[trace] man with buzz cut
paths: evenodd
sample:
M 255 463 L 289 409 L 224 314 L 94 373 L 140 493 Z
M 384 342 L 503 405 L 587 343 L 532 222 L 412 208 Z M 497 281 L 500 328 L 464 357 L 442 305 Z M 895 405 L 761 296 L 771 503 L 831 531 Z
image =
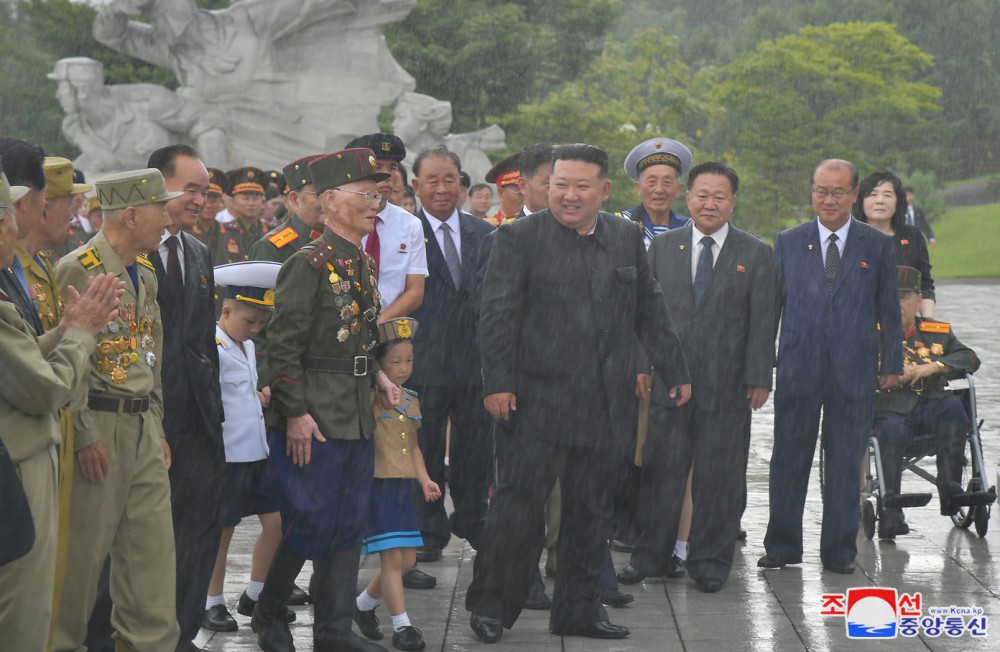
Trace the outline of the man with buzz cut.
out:
M 111 554 L 110 594 L 114 605 L 111 616 L 118 648 L 146 652 L 175 652 L 179 634 L 175 606 L 175 552 L 168 471 L 170 456 L 163 429 L 163 397 L 160 374 L 163 330 L 157 300 L 158 284 L 155 271 L 145 254 L 156 249 L 169 220 L 164 204 L 184 193 L 167 191 L 162 174 L 156 169 L 141 169 L 103 177 L 94 182 L 106 218 L 101 231 L 86 244 L 61 259 L 55 270 L 61 289 L 85 287 L 89 277 L 109 272 L 125 283 L 118 314 L 98 332 L 84 393 L 72 404 L 77 464 L 73 479 L 67 572 L 51 649 L 57 652 L 70 652 L 82 649 L 104 559 Z

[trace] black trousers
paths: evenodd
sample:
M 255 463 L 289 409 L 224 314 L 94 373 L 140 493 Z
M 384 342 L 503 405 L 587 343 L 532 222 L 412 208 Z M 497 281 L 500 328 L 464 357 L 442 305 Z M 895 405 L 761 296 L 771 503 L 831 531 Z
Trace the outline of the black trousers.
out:
M 728 411 L 702 411 L 690 402 L 679 408 L 650 403 L 649 430 L 643 454 L 644 465 L 641 480 L 641 534 L 631 559 L 633 565 L 646 575 L 659 576 L 666 573 L 675 542 L 689 468 L 694 465 L 692 484 L 693 516 L 686 569 L 695 581 L 713 578 L 726 582 L 730 573 L 743 501 L 746 458 L 745 427 L 750 412 L 749 407 Z
M 474 575 L 466 596 L 466 607 L 469 611 L 499 619 L 509 629 L 519 615 L 530 587 L 538 559 L 536 554 L 544 537 L 544 505 L 558 477 L 562 494 L 558 570 L 550 615 L 550 629 L 557 634 L 608 618 L 600 599 L 599 578 L 606 562 L 607 538 L 611 528 L 615 494 L 621 465 L 607 462 L 620 457 L 616 447 L 581 447 L 540 441 L 507 430 L 503 444 L 504 454 L 481 545 L 474 563 Z
M 416 492 L 415 502 L 420 530 L 426 547 L 441 549 L 447 545 L 452 534 L 468 540 L 475 549 L 479 547 L 488 507 L 489 489 L 492 481 L 494 456 L 490 417 L 483 406 L 482 385 L 430 385 L 413 387 L 419 396 L 423 424 L 419 430 L 419 442 L 429 476 L 444 490 L 446 469 L 444 461 L 447 443 L 447 428 L 450 419 L 451 426 L 448 479 L 454 512 L 450 523 L 442 500 L 425 503 L 421 492 Z

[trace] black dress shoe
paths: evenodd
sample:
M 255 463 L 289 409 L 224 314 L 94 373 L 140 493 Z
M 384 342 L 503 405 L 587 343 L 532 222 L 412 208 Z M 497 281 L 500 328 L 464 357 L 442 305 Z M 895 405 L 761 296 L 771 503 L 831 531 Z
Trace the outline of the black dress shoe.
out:
M 717 578 L 706 578 L 697 582 L 699 590 L 705 593 L 712 593 L 720 591 L 723 586 L 723 581 Z
M 379 627 L 379 621 L 375 613 L 374 609 L 366 611 L 362 610 L 355 606 L 353 617 L 354 622 L 356 623 L 362 635 L 371 640 L 382 640 L 384 636 Z
M 620 552 L 629 553 L 633 552 L 635 547 L 634 543 L 618 539 L 612 539 L 609 545 L 612 550 Z
M 421 590 L 430 589 L 435 587 L 437 582 L 436 578 L 422 571 L 416 567 L 414 567 L 403 575 L 403 586 L 406 588 Z
M 256 601 L 250 599 L 245 590 L 241 595 L 237 605 L 237 612 L 242 615 L 247 616 L 252 616 L 256 605 Z M 296 618 L 295 612 L 290 607 L 287 611 L 286 620 L 287 623 L 295 622 Z
M 416 561 L 420 563 L 435 562 L 440 560 L 442 556 L 441 548 L 421 547 L 417 549 L 416 556 Z
M 613 624 L 609 621 L 597 621 L 581 627 L 574 627 L 561 631 L 553 631 L 554 634 L 562 636 L 583 636 L 598 639 L 606 639 L 610 640 L 627 638 L 631 632 L 625 627 Z
M 533 583 L 523 606 L 524 609 L 533 610 L 549 610 L 551 607 L 551 602 L 544 589 L 544 583 L 540 587 L 537 583 Z
M 251 621 L 251 629 L 257 636 L 258 647 L 265 652 L 295 652 L 294 642 L 287 623 L 275 620 L 269 620 L 260 616 L 257 609 Z
M 502 622 L 497 619 L 479 614 L 473 613 L 470 618 L 470 624 L 473 631 L 478 638 L 485 643 L 494 643 L 501 639 L 503 632 Z
M 794 560 L 777 555 L 766 554 L 757 561 L 757 566 L 764 569 L 780 569 L 789 564 L 794 564 L 801 563 L 801 559 Z
M 629 563 L 616 575 L 617 579 L 620 584 L 627 585 L 632 585 L 640 583 L 646 576 L 633 565 Z
M 309 597 L 307 593 L 296 585 L 294 585 L 285 603 L 290 606 L 299 606 L 307 604 Z
M 825 569 L 836 573 L 845 574 L 853 574 L 855 571 L 855 564 L 853 560 L 842 558 L 838 558 L 830 560 L 830 563 L 825 565 Z
M 232 616 L 224 604 L 217 604 L 206 610 L 200 627 L 215 632 L 234 632 L 238 631 L 238 623 Z
M 425 649 L 425 642 L 419 629 L 411 625 L 403 627 L 401 630 L 393 632 L 392 645 L 397 649 L 405 651 L 419 651 Z
M 672 579 L 683 578 L 686 574 L 685 560 L 681 559 L 677 555 L 673 555 L 671 559 L 665 576 Z
M 601 600 L 602 604 L 613 607 L 618 608 L 626 606 L 634 601 L 634 595 L 625 593 L 616 588 L 614 589 L 606 589 L 601 592 Z
M 745 529 L 740 526 L 737 532 L 737 537 L 736 537 L 738 541 L 746 541 L 747 537 L 747 533 Z

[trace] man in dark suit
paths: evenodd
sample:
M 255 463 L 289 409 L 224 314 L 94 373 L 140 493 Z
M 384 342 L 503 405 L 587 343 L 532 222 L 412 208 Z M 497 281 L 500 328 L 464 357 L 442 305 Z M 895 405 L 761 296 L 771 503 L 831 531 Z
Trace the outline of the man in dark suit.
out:
M 778 314 L 781 323 L 775 399 L 774 445 L 770 465 L 770 518 L 764 542 L 767 554 L 758 561 L 760 568 L 777 568 L 802 562 L 802 519 L 810 469 L 814 455 L 821 408 L 823 413 L 823 444 L 826 464 L 820 556 L 825 569 L 842 574 L 854 573 L 860 492 L 858 471 L 875 415 L 876 389 L 895 386 L 902 371 L 901 323 L 892 239 L 851 216 L 851 208 L 858 195 L 858 175 L 852 163 L 833 158 L 819 163 L 812 176 L 812 204 L 818 218 L 778 234 L 774 245 Z
M 481 338 L 486 408 L 504 423 L 503 462 L 466 600 L 474 633 L 484 642 L 495 642 L 517 619 L 532 581 L 531 566 L 543 535 L 543 505 L 558 477 L 562 499 L 559 563 L 550 619 L 552 633 L 614 639 L 628 637 L 628 629 L 610 623 L 600 600 L 598 578 L 604 561 L 620 464 L 635 427 L 634 348 L 636 336 L 650 353 L 671 396 L 681 405 L 691 397 L 688 371 L 661 292 L 650 271 L 639 226 L 598 210 L 612 186 L 607 177 L 607 152 L 588 144 L 555 147 L 548 209 L 498 228 L 492 258 L 504 264 L 489 266 L 482 304 Z
M 928 221 L 924 210 L 914 204 L 914 188 L 907 186 L 903 188 L 907 201 L 907 209 L 905 217 L 905 224 L 912 226 L 917 226 L 929 244 L 932 248 L 936 247 L 937 243 L 935 235 Z
M 421 498 L 416 501 L 424 547 L 418 553 L 418 561 L 436 561 L 452 534 L 467 539 L 474 548 L 478 548 L 486 513 L 493 455 L 489 417 L 481 403 L 483 387 L 476 326 L 479 283 L 476 276 L 480 245 L 493 228 L 489 224 L 457 209 L 460 186 L 460 159 L 443 147 L 421 153 L 415 161 L 413 186 L 423 208 L 416 214 L 423 226 L 428 270 L 422 306 L 412 314 L 421 325 L 414 339 L 414 367 L 410 385 L 420 396 L 423 419 L 420 442 L 429 476 L 442 487 L 445 481 L 446 428 L 451 421 L 449 482 L 454 509 L 450 524 L 442 501 L 426 502 Z
M 165 204 L 171 221 L 157 251 L 150 253 L 160 288 L 157 298 L 163 321 L 163 358 L 164 430 L 173 455 L 170 471 L 172 511 L 177 554 L 177 618 L 181 632 L 178 650 L 195 649 L 191 640 L 198 634 L 205 611 L 205 601 L 221 534 L 221 495 L 225 473 L 225 455 L 221 431 L 223 419 L 215 334 L 214 275 L 209 249 L 189 232 L 196 222 L 209 187 L 208 172 L 193 149 L 182 144 L 159 149 L 150 156 L 149 165 L 162 171 L 168 190 L 185 193 Z
M 706 162 L 692 168 L 687 179 L 687 203 L 694 223 L 655 236 L 648 251 L 652 272 L 659 281 L 682 343 L 692 376 L 693 401 L 677 408 L 659 377 L 653 381 L 647 439 L 640 488 L 640 535 L 630 561 L 619 578 L 630 585 L 645 577 L 666 575 L 678 527 L 688 470 L 693 466 L 692 493 L 694 506 L 687 572 L 703 592 L 718 592 L 730 574 L 740 515 L 746 459 L 744 436 L 751 410 L 761 408 L 770 393 L 774 356 L 774 271 L 770 247 L 756 237 L 729 224 L 736 201 L 738 177 L 733 169 L 719 162 Z M 641 361 L 639 372 L 650 371 Z

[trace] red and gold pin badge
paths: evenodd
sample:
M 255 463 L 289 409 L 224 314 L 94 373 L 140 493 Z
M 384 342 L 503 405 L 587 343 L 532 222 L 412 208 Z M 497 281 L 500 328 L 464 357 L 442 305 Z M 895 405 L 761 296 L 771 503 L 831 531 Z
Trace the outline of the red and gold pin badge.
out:
M 736 268 L 737 271 L 741 273 L 745 273 L 747 271 L 746 270 L 745 266 L 741 265 L 737 265 Z
M 868 269 L 869 267 L 868 263 L 865 261 L 861 261 L 860 266 L 864 269 Z

